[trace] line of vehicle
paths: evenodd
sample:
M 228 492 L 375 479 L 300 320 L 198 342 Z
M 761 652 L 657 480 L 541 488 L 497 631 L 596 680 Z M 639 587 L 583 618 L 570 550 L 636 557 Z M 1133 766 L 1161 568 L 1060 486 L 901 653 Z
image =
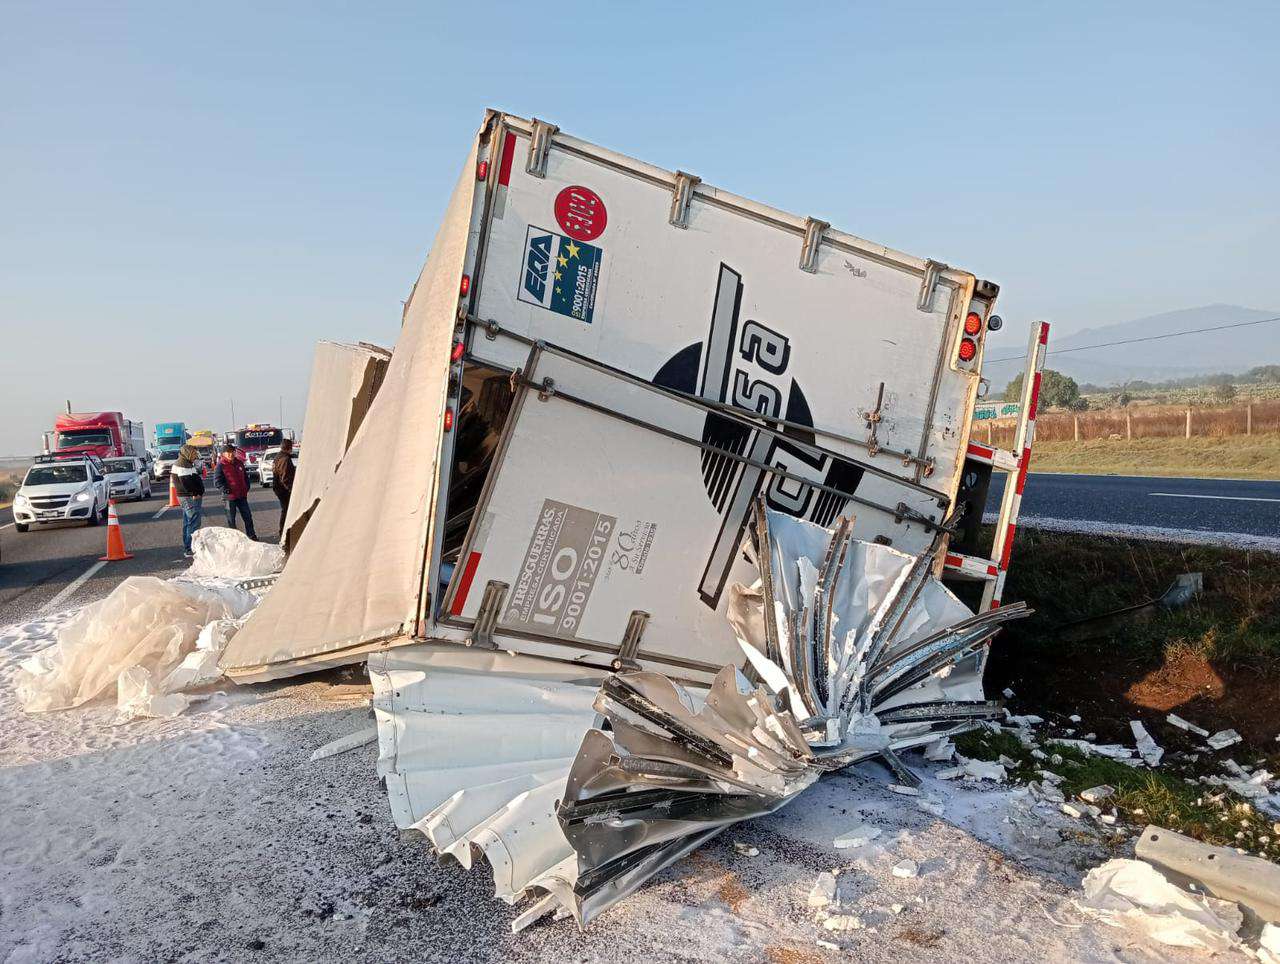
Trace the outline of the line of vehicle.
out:
M 40 607 L 39 612 L 46 613 L 70 596 L 88 580 L 106 565 L 106 560 L 98 560 L 77 578 Z
M 1184 493 L 1151 492 L 1148 496 L 1157 497 L 1188 498 L 1230 501 L 1240 501 L 1274 503 L 1280 503 L 1280 498 L 1273 498 L 1217 495 Z

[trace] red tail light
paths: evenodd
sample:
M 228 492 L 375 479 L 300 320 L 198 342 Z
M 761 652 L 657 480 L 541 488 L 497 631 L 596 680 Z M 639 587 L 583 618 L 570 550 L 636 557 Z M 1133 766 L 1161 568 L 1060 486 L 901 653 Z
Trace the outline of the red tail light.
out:
M 465 296 L 468 294 L 470 287 L 471 280 L 469 276 L 464 274 L 461 279 L 460 286 L 460 295 Z
M 968 338 L 964 338 L 961 342 L 958 351 L 958 357 L 960 361 L 965 362 L 971 361 L 976 355 L 977 349 L 976 342 Z
M 454 344 L 451 354 L 451 362 L 458 362 L 463 356 L 465 349 L 464 343 L 460 341 Z
M 980 332 L 982 325 L 982 317 L 976 312 L 972 311 L 967 314 L 964 324 L 965 335 L 974 336 Z
M 444 414 L 443 425 L 445 433 L 452 430 L 454 423 L 454 414 L 452 410 L 447 408 Z
M 486 160 L 480 160 L 477 165 L 477 180 L 482 181 L 487 179 L 489 168 L 489 162 Z

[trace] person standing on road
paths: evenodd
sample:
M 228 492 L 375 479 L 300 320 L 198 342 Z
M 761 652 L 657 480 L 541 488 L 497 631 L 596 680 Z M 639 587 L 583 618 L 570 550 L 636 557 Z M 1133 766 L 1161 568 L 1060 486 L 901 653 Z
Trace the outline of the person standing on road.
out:
M 192 558 L 192 539 L 195 532 L 200 528 L 202 517 L 202 502 L 205 491 L 198 462 L 199 455 L 196 449 L 189 445 L 183 445 L 180 450 L 176 462 L 171 469 L 174 487 L 183 513 L 183 525 L 182 532 L 184 555 L 188 558 Z
M 272 466 L 272 489 L 280 504 L 280 523 L 281 539 L 283 539 L 285 522 L 287 516 L 290 497 L 296 470 L 292 460 L 293 441 L 286 438 L 281 442 L 280 451 L 274 460 Z
M 236 528 L 235 517 L 238 510 L 243 520 L 246 534 L 252 540 L 257 541 L 256 533 L 248 500 L 249 484 L 243 457 L 239 456 L 233 443 L 226 443 L 215 473 L 214 483 L 222 494 L 226 508 L 227 524 L 229 528 Z

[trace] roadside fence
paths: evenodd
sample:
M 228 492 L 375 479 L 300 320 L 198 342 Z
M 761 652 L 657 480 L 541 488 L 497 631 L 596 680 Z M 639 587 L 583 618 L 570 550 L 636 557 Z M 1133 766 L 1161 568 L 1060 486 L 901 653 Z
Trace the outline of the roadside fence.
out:
M 1280 399 L 1219 407 L 1143 406 L 1077 412 L 1049 411 L 1038 414 L 1036 425 L 1036 441 L 1074 441 L 1168 437 L 1220 437 L 1280 433 Z M 1017 421 L 1013 417 L 974 421 L 972 428 L 973 440 L 1007 448 L 1012 444 Z

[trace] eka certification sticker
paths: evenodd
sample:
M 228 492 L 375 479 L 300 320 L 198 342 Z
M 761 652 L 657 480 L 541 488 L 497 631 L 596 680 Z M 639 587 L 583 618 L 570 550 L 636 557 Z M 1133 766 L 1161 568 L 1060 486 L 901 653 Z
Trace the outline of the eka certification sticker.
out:
M 527 233 L 524 265 L 517 299 L 590 324 L 592 320 L 603 253 L 599 247 L 531 225 Z

